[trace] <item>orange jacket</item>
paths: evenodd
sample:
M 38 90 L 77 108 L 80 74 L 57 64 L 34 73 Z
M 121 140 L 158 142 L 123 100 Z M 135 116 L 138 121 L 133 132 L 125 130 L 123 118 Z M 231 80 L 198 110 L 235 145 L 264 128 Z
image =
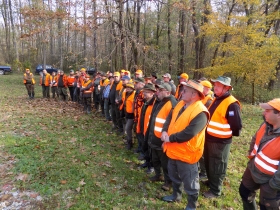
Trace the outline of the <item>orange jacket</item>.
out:
M 49 86 L 50 84 L 50 75 L 48 72 L 45 76 L 45 80 L 44 84 L 45 86 Z M 43 84 L 42 77 L 40 77 L 40 85 L 42 85 Z
M 136 97 L 134 101 L 134 122 L 138 122 L 138 118 L 139 118 L 142 106 L 144 103 L 144 99 L 143 92 L 142 89 Z
M 166 102 L 157 115 L 155 121 L 154 133 L 156 137 L 161 138 L 161 135 L 164 123 L 165 123 L 166 119 L 169 114 L 171 109 L 172 109 L 172 103 L 173 102 L 170 101 Z
M 188 141 L 183 143 L 172 142 L 168 142 L 164 143 L 164 150 L 169 158 L 182 161 L 191 164 L 197 163 L 203 154 L 205 138 L 205 134 L 206 124 L 205 128 L 201 130 L 198 134 Z M 202 112 L 205 112 L 208 116 L 209 120 L 209 113 L 206 107 L 202 103 L 200 100 L 188 106 L 178 118 L 177 117 L 181 108 L 185 105 L 185 101 L 180 101 L 176 106 L 173 111 L 171 120 L 170 125 L 168 129 L 168 135 L 174 134 L 179 132 L 185 129 L 196 116 Z
M 74 82 L 75 82 L 75 76 L 68 76 L 67 79 L 67 85 L 68 87 L 72 87 Z
M 256 134 L 256 138 L 254 148 L 250 155 L 248 157 L 252 160 L 255 156 L 254 162 L 255 166 L 263 173 L 269 175 L 273 175 L 278 169 L 279 164 L 280 160 L 280 155 L 279 151 L 280 145 L 280 137 L 273 138 L 269 141 L 258 151 L 259 146 L 262 138 L 265 133 L 266 129 L 266 124 L 264 123 L 257 132 Z
M 233 96 L 229 96 L 222 101 L 216 109 L 213 114 L 210 118 L 210 121 L 207 127 L 207 133 L 212 136 L 219 138 L 228 138 L 232 137 L 232 131 L 228 122 L 226 118 L 226 113 L 228 108 L 230 104 L 237 102 L 240 105 L 239 101 L 235 98 Z M 209 110 L 211 106 L 215 101 L 215 99 L 214 99 L 210 106 L 208 108 Z
M 179 92 L 181 85 L 182 84 L 179 84 L 176 89 L 176 91 L 175 95 L 174 95 L 177 100 L 179 100 L 181 97 L 182 93 L 180 92 L 179 94 Z
M 33 75 L 31 72 L 29 76 L 31 77 L 31 84 L 35 84 L 35 79 L 34 81 Z M 26 84 L 27 80 L 26 82 L 26 78 L 27 74 L 25 72 L 24 75 L 23 83 Z M 28 78 L 27 77 L 27 79 L 28 79 Z
M 209 95 L 206 95 L 204 99 L 202 99 L 202 103 L 208 108 L 211 104 L 211 103 L 213 100 L 213 96 L 212 98 L 211 94 L 207 94 Z M 210 100 L 211 102 L 209 102 Z
M 125 89 L 122 94 L 122 103 L 120 104 L 120 108 L 118 109 L 122 110 L 125 105 L 125 111 L 126 113 L 130 113 L 133 114 L 134 112 L 134 101 L 135 91 L 132 92 L 127 98 L 126 94 L 127 96 L 126 92 L 127 93 Z

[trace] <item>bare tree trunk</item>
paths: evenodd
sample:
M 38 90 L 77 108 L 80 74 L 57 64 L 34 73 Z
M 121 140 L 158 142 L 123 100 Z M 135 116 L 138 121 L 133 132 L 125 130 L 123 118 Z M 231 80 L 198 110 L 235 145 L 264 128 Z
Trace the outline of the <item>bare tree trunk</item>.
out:
M 3 6 L 1 7 L 1 11 L 4 22 L 5 30 L 5 39 L 6 49 L 5 58 L 6 62 L 11 62 L 11 59 L 10 54 L 11 56 L 11 52 L 10 45 L 11 47 L 10 40 L 10 32 L 9 19 L 9 15 L 7 6 L 7 2 L 4 0 L 2 0 L 2 4 Z
M 14 24 L 14 18 L 12 12 L 13 11 L 12 7 L 11 0 L 9 0 L 9 4 L 10 18 L 11 26 L 12 34 L 13 46 L 15 54 L 15 57 L 16 61 L 19 61 L 19 55 L 17 45 L 16 36 L 16 32 Z M 19 67 L 18 70 L 19 72 Z
M 179 47 L 179 58 L 178 69 L 181 71 L 179 72 L 184 72 L 184 63 L 185 51 L 184 46 L 185 46 L 184 42 L 185 26 L 186 18 L 186 14 L 184 9 L 180 10 L 180 23 L 179 40 L 178 39 Z M 182 4 L 185 4 L 183 3 L 185 2 L 181 1 Z
M 124 2 L 123 0 L 119 0 L 119 27 L 120 33 L 121 49 L 122 66 L 121 68 L 126 69 L 127 69 L 127 63 L 126 46 L 125 38 L 124 23 L 123 15 L 124 11 Z
M 84 29 L 83 34 L 83 54 L 82 52 L 83 58 L 86 58 L 87 53 L 86 52 L 87 48 L 86 47 L 87 38 L 86 31 L 86 0 L 84 0 L 83 3 L 84 4 L 83 7 L 84 5 L 83 16 Z
M 171 0 L 168 0 L 167 11 L 167 25 L 168 41 L 168 70 L 171 74 L 172 68 L 172 50 L 171 46 L 172 48 L 171 32 L 171 8 L 170 10 L 171 4 Z
M 94 24 L 93 39 L 93 50 L 94 64 L 94 68 L 97 69 L 97 60 L 96 62 L 97 56 L 97 37 L 96 33 L 97 27 L 96 7 L 96 0 L 94 0 L 93 3 L 93 12 Z

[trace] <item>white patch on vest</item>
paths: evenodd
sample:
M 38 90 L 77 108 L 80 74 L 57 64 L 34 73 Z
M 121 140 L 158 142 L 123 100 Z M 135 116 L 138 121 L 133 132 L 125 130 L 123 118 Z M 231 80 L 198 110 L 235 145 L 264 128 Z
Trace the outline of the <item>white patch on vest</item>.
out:
M 229 116 L 234 116 L 234 111 L 229 111 Z

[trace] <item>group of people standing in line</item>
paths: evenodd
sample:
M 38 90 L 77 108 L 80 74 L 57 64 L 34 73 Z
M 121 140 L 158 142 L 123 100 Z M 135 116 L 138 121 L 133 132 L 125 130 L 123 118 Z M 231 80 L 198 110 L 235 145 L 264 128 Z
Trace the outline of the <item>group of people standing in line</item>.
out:
M 71 100 L 83 104 L 85 113 L 91 113 L 92 96 L 96 110 L 101 109 L 101 113 L 107 121 L 112 121 L 112 132 L 126 136 L 126 146 L 130 151 L 133 146 L 133 130 L 137 140 L 137 147 L 135 151 L 140 154 L 139 159 L 146 161 L 140 167 L 147 168 L 147 173 L 154 171 L 155 175 L 149 178 L 151 182 L 163 181 L 162 190 L 169 191 L 172 187 L 173 193 L 162 198 L 165 202 L 181 202 L 183 188 L 188 196 L 186 210 L 196 209 L 200 188 L 199 179 L 203 179 L 203 183 L 210 189 L 202 194 L 207 199 L 221 197 L 223 182 L 226 174 L 231 145 L 233 136 L 239 136 L 242 128 L 240 109 L 240 102 L 231 93 L 231 78 L 224 76 L 220 76 L 216 79 L 207 80 L 203 78 L 197 81 L 191 80 L 185 72 L 178 77 L 179 83 L 176 88 L 169 73 L 164 74 L 161 79 L 157 78 L 156 72 L 144 78 L 142 70 L 136 70 L 132 79 L 129 71 L 125 70 L 118 72 L 96 73 L 92 81 L 83 68 L 75 73 L 71 70 L 68 78 L 62 70 L 56 75 L 49 75 L 45 70 L 40 80 L 44 97 L 49 97 L 49 86 L 55 98 L 56 93 L 61 100 L 67 100 L 67 88 L 69 88 Z M 249 151 L 249 160 L 248 165 L 243 175 L 239 189 L 239 193 L 242 199 L 244 210 L 257 209 L 255 198 L 256 190 L 260 189 L 259 205 L 261 210 L 274 210 L 279 209 L 280 193 L 280 174 L 279 169 L 280 151 L 278 147 L 280 143 L 280 98 L 259 105 L 264 109 L 264 121 L 252 139 Z M 32 73 L 27 69 L 24 75 L 24 82 L 30 98 L 34 98 L 34 87 L 30 87 L 35 83 Z

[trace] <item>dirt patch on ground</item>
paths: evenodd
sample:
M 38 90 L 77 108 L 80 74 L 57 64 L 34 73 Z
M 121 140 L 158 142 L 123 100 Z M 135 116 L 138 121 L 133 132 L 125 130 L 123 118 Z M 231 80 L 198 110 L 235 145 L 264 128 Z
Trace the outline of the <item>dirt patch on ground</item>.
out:
M 43 198 L 37 193 L 32 191 L 26 190 L 21 190 L 16 188 L 14 182 L 17 181 L 12 179 L 13 175 L 12 169 L 15 162 L 16 161 L 14 157 L 4 152 L 2 146 L 0 146 L 0 209 L 3 210 L 21 210 L 40 209 L 44 209 L 42 206 L 42 202 Z

